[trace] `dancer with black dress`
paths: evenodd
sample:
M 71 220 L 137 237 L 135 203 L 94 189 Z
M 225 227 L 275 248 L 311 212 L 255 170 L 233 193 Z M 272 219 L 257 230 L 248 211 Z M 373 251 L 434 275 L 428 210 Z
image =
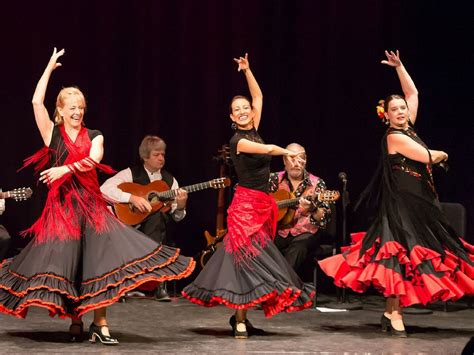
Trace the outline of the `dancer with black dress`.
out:
M 282 155 L 297 157 L 300 152 L 293 152 L 275 145 L 265 144 L 257 132 L 260 121 L 263 103 L 263 96 L 257 82 L 250 69 L 247 55 L 234 60 L 238 63 L 238 71 L 244 72 L 252 98 L 252 102 L 244 96 L 236 96 L 232 99 L 230 107 L 230 116 L 236 131 L 230 142 L 230 151 L 239 182 L 228 212 L 227 222 L 228 232 L 224 238 L 224 246 L 218 249 L 195 280 L 183 290 L 183 295 L 194 303 L 209 307 L 221 304 L 237 310 L 230 320 L 235 338 L 247 338 L 248 334 L 256 331 L 246 317 L 248 308 L 261 304 L 267 318 L 283 311 L 287 312 L 299 310 L 309 307 L 315 290 L 311 285 L 303 284 L 294 271 L 273 243 L 272 238 L 276 233 L 277 206 L 272 196 L 268 194 L 271 156 Z
M 383 109 L 378 110 L 389 127 L 382 140 L 382 153 L 380 165 L 371 182 L 360 198 L 370 207 L 377 207 L 377 213 L 367 233 L 353 234 L 353 244 L 342 253 L 318 262 L 325 273 L 334 278 L 335 284 L 340 287 L 349 287 L 358 292 L 364 292 L 370 284 L 380 291 L 386 298 L 385 312 L 381 318 L 382 332 L 390 329 L 392 336 L 407 337 L 402 318 L 402 308 L 415 304 L 425 304 L 437 301 L 456 300 L 465 295 L 474 295 L 474 247 L 460 238 L 449 224 L 440 207 L 431 172 L 432 166 L 446 161 L 448 156 L 445 152 L 428 149 L 412 127 L 417 117 L 418 93 L 414 83 L 400 60 L 399 53 L 385 51 L 387 59 L 381 62 L 396 69 L 404 95 L 391 95 L 385 100 Z
M 148 281 L 161 282 L 190 276 L 195 264 L 194 260 L 179 255 L 179 250 L 158 244 L 140 232 L 123 224 L 110 213 L 99 189 L 96 168 L 112 174 L 111 167 L 100 164 L 103 154 L 103 136 L 101 132 L 84 127 L 85 99 L 81 91 L 74 87 L 67 87 L 61 90 L 57 98 L 54 124 L 43 104 L 50 75 L 60 64 L 56 60 L 64 54 L 64 50 L 57 52 L 55 48 L 48 64 L 37 85 L 32 101 L 36 122 L 45 145 L 40 151 L 25 161 L 25 165 L 34 164 L 36 171 L 40 171 L 40 181 L 46 183 L 49 189 L 46 203 L 41 216 L 25 233 L 31 235 L 33 239 L 18 256 L 4 261 L 0 266 L 0 311 L 21 318 L 26 317 L 29 306 L 47 308 L 51 317 L 56 315 L 73 319 L 70 329 L 71 341 L 78 341 L 82 339 L 83 325 L 80 317 L 90 311 L 94 311 L 94 319 L 89 329 L 90 342 L 98 340 L 103 344 L 114 345 L 119 342 L 109 334 L 106 317 L 106 307 L 116 302 L 127 292 Z

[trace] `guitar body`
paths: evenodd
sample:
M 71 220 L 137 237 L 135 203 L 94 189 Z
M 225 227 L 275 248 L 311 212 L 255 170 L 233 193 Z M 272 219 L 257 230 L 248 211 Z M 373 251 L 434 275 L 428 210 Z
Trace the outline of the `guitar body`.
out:
M 117 186 L 121 190 L 146 199 L 152 207 L 152 211 L 143 213 L 135 209 L 131 203 L 115 203 L 113 207 L 117 217 L 126 224 L 131 225 L 135 225 L 140 223 L 151 214 L 158 212 L 166 213 L 171 209 L 171 205 L 175 198 L 177 189 L 171 190 L 167 184 L 161 180 L 157 180 L 145 185 L 141 185 L 136 183 L 130 182 L 123 183 Z M 208 181 L 188 186 L 180 187 L 189 193 L 210 188 L 218 189 L 222 189 L 230 185 L 230 179 L 222 177 Z
M 286 225 L 290 224 L 293 220 L 296 210 L 296 206 L 292 206 L 294 207 L 283 207 L 279 208 L 278 213 L 278 222 L 282 225 Z M 272 194 L 276 201 L 281 201 L 285 200 L 294 199 L 295 197 L 291 192 L 281 189 L 273 193 Z
M 152 211 L 143 213 L 135 209 L 132 204 L 126 203 L 118 203 L 114 204 L 114 211 L 119 219 L 126 224 L 131 225 L 135 225 L 140 223 L 150 215 L 159 211 L 165 213 L 169 211 L 171 207 L 171 201 L 160 201 L 157 195 L 157 193 L 166 191 L 170 189 L 168 185 L 162 180 L 157 180 L 145 185 L 141 185 L 136 183 L 128 182 L 118 185 L 118 188 L 125 192 L 139 196 L 149 201 L 152 207 Z

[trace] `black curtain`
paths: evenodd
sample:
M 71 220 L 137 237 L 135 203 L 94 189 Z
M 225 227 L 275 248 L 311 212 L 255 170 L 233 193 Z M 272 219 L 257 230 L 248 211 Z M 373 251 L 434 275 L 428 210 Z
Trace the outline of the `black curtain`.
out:
M 252 69 L 264 93 L 264 108 L 260 133 L 267 142 L 282 145 L 297 141 L 307 147 L 309 170 L 325 179 L 330 189 L 339 189 L 338 172 L 348 173 L 351 196 L 354 200 L 373 174 L 380 152 L 380 140 L 385 129 L 376 115 L 375 107 L 379 99 L 401 90 L 394 70 L 381 64 L 384 49 L 399 49 L 404 63 L 419 89 L 420 103 L 417 131 L 431 148 L 449 152 L 451 169 L 447 175 L 437 174 L 437 185 L 441 200 L 460 202 L 468 208 L 468 239 L 473 240 L 474 209 L 472 179 L 473 146 L 472 71 L 472 2 L 418 1 L 262 1 L 205 1 L 131 0 L 127 1 L 17 1 L 3 4 L 0 25 L 2 40 L 0 99 L 2 117 L 0 146 L 2 169 L 0 188 L 9 189 L 20 186 L 33 186 L 35 197 L 23 203 L 8 202 L 3 222 L 14 236 L 27 227 L 39 216 L 45 192 L 29 169 L 18 172 L 22 159 L 41 147 L 42 143 L 35 124 L 30 102 L 36 84 L 55 46 L 66 50 L 61 67 L 54 72 L 48 89 L 46 103 L 50 113 L 54 110 L 55 97 L 62 86 L 78 85 L 87 96 L 88 108 L 85 120 L 88 127 L 101 130 L 105 138 L 105 162 L 118 170 L 138 162 L 138 145 L 145 134 L 158 134 L 168 143 L 166 168 L 185 186 L 218 176 L 218 168 L 212 158 L 231 135 L 228 102 L 233 95 L 248 93 L 244 77 L 231 59 L 248 52 Z M 188 217 L 177 226 L 178 243 L 185 254 L 193 255 L 205 245 L 202 231 L 215 229 L 216 191 L 204 191 L 189 195 Z M 274 170 L 282 168 L 281 158 L 274 158 Z

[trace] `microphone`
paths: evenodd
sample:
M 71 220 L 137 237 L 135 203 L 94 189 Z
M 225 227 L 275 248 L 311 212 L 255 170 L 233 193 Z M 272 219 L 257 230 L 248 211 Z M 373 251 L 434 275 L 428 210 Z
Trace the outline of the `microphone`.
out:
M 348 183 L 347 182 L 347 174 L 344 172 L 340 172 L 338 175 L 338 177 L 343 183 L 344 184 Z

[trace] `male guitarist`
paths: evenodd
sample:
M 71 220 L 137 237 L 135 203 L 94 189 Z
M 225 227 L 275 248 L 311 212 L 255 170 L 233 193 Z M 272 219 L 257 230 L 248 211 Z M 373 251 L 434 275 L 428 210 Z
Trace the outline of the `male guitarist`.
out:
M 270 190 L 274 192 L 278 190 L 284 190 L 289 192 L 296 197 L 300 197 L 299 204 L 292 219 L 288 223 L 284 224 L 279 223 L 276 237 L 274 241 L 276 245 L 285 257 L 289 264 L 293 267 L 296 272 L 307 256 L 307 251 L 316 247 L 320 244 L 320 234 L 318 231 L 325 228 L 330 219 L 331 210 L 328 203 L 315 201 L 311 202 L 305 198 L 327 189 L 322 179 L 306 171 L 306 162 L 307 156 L 304 147 L 296 143 L 291 143 L 286 148 L 288 150 L 301 153 L 294 157 L 283 157 L 285 170 L 277 173 L 272 173 L 270 177 Z
M 122 191 L 118 186 L 123 183 L 128 182 L 133 182 L 138 184 L 145 185 L 157 180 L 163 180 L 169 187 L 169 189 L 177 189 L 176 197 L 171 206 L 171 210 L 167 213 L 156 212 L 148 217 L 140 224 L 135 227 L 159 243 L 166 243 L 172 221 L 179 222 L 185 217 L 186 213 L 187 192 L 179 187 L 177 180 L 167 171 L 163 169 L 165 162 L 166 143 L 160 137 L 151 135 L 146 135 L 139 146 L 139 154 L 143 164 L 127 168 L 119 172 L 115 175 L 107 180 L 100 188 L 104 196 L 109 200 L 115 203 L 129 203 L 136 209 L 141 212 L 151 212 L 152 207 L 149 201 L 142 197 L 138 196 Z M 171 301 L 164 285 L 160 284 L 156 292 L 156 299 L 159 301 Z
M 5 258 L 10 246 L 11 242 L 11 238 L 8 232 L 2 224 L 0 224 L 0 262 Z M 5 210 L 5 199 L 0 199 L 0 215 L 2 215 Z M 0 188 L 0 192 L 2 191 Z

